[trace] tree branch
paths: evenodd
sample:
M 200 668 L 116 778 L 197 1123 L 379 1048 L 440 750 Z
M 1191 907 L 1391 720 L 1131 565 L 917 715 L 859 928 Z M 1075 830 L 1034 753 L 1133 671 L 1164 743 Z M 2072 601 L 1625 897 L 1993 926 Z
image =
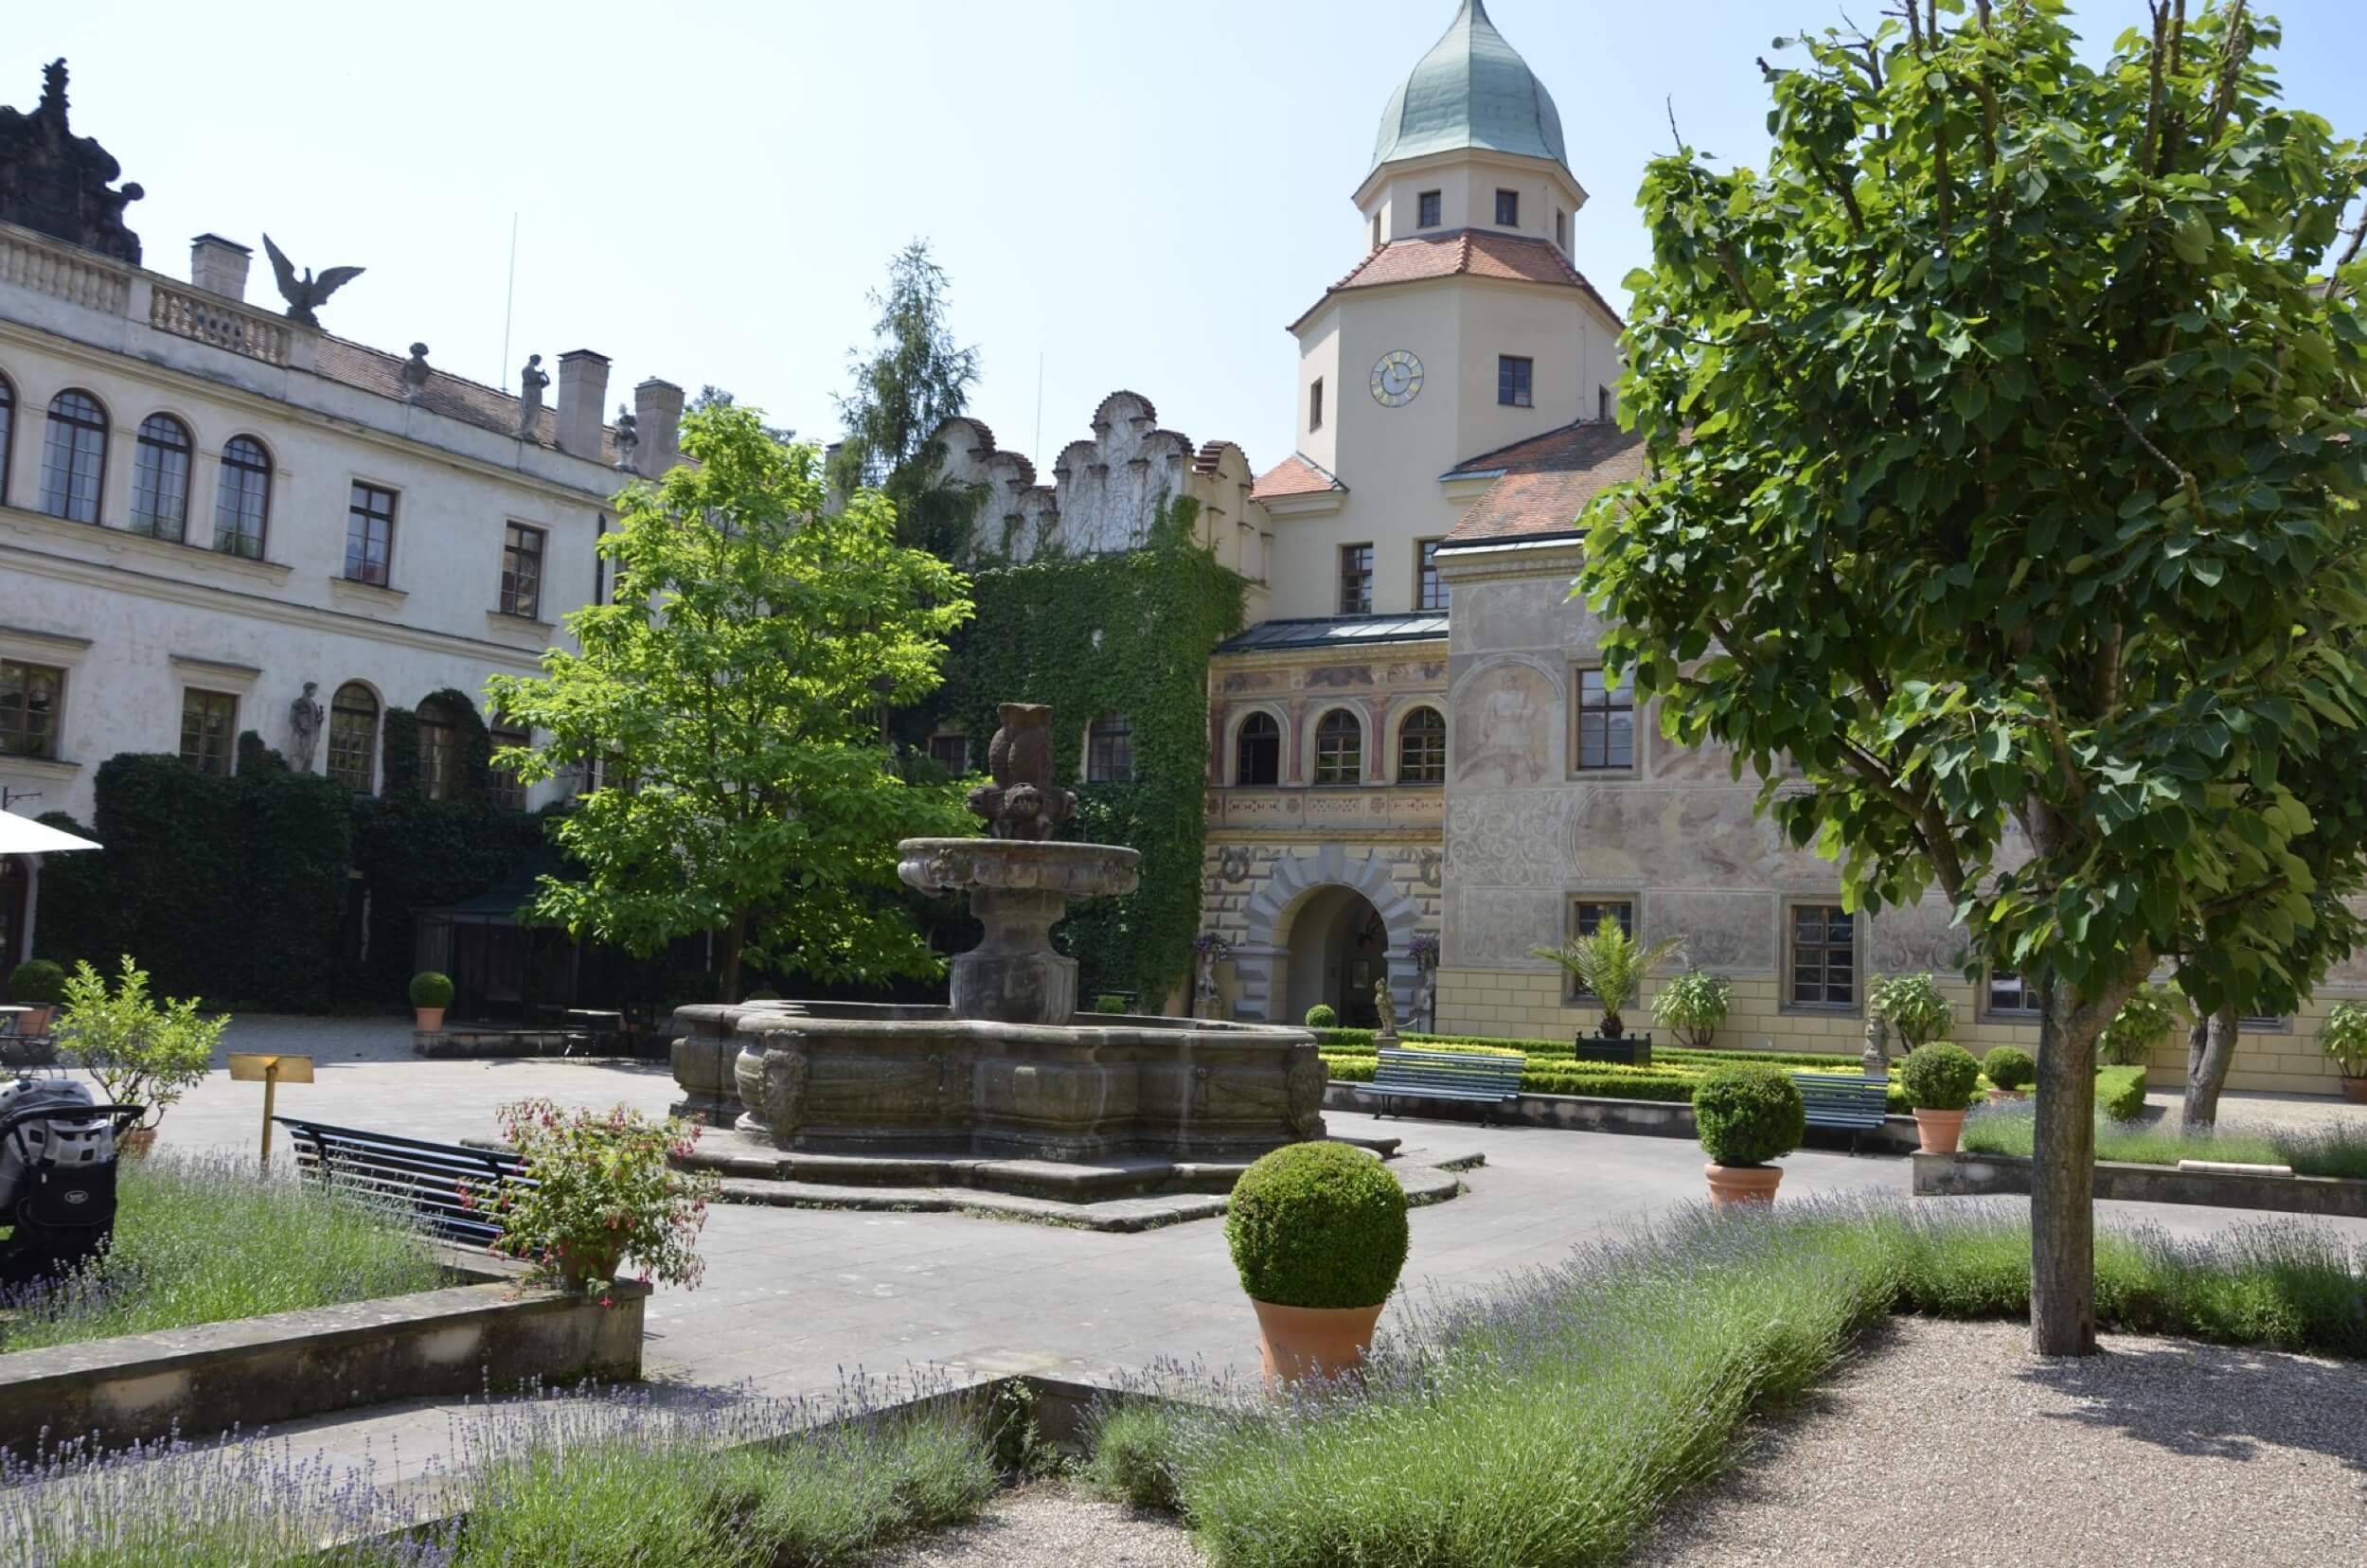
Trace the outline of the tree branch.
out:
M 2140 445 L 2177 478 L 2194 508 L 2199 521 L 2203 507 L 2203 499 L 2195 476 L 2174 461 L 2155 444 L 2123 408 L 2099 379 L 2091 375 L 2088 383 L 2117 417 Z
M 2272 894 L 2285 890 L 2289 879 L 2281 875 L 2252 888 L 2206 902 L 2198 906 L 2198 914 L 2205 920 L 2239 911 L 2250 904 Z

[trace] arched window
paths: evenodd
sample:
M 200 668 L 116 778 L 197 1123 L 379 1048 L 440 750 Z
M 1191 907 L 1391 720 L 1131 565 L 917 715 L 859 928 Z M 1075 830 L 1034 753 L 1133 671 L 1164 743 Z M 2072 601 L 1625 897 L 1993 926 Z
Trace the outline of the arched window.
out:
M 1241 724 L 1237 732 L 1236 783 L 1246 786 L 1272 786 L 1279 783 L 1281 752 L 1281 733 L 1279 723 L 1271 714 L 1254 711 Z
M 185 538 L 193 445 L 187 428 L 169 415 L 156 414 L 144 419 L 136 434 L 133 488 L 130 520 L 133 530 L 165 541 L 178 543 Z
M 270 503 L 272 470 L 270 454 L 256 437 L 241 435 L 225 443 L 222 454 L 213 547 L 216 551 L 253 560 L 261 560 Z
M 419 746 L 420 789 L 428 800 L 454 801 L 459 794 L 458 727 L 446 703 L 433 698 L 423 701 L 416 711 Z
M 369 687 L 350 681 L 338 688 L 331 703 L 328 741 L 327 775 L 359 795 L 371 793 L 378 735 L 379 703 Z
M 99 517 L 108 427 L 106 413 L 93 397 L 84 392 L 71 389 L 60 392 L 49 403 L 39 508 L 50 515 L 77 522 L 97 523 Z
M 1347 709 L 1334 709 L 1325 715 L 1317 726 L 1314 783 L 1318 785 L 1353 785 L 1362 781 L 1362 724 L 1357 716 Z
M 1131 783 L 1134 779 L 1133 751 L 1130 721 L 1123 716 L 1112 715 L 1096 719 L 1089 727 L 1085 776 L 1089 783 Z
M 1447 738 L 1445 719 L 1434 707 L 1418 707 L 1408 715 L 1399 728 L 1397 781 L 1410 784 L 1441 784 L 1446 776 Z
M 491 775 L 492 803 L 506 809 L 522 811 L 527 809 L 528 787 L 516 773 L 496 767 Z M 490 744 L 497 752 L 505 748 L 524 748 L 531 745 L 531 731 L 525 726 L 514 723 L 496 713 L 489 722 Z
M 15 398 L 12 386 L 5 377 L 0 377 L 0 505 L 6 504 L 8 477 L 11 463 Z

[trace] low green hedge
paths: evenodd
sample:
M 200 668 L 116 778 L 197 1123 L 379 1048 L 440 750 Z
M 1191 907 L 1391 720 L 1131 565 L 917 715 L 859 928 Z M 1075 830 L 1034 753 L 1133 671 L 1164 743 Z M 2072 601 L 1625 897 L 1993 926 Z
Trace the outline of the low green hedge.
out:
M 1653 1062 L 1702 1067 L 1737 1062 L 1759 1062 L 1805 1069 L 1857 1073 L 1860 1058 L 1834 1053 L 1773 1052 L 1654 1046 Z M 1519 1052 L 1531 1060 L 1575 1060 L 1574 1042 L 1504 1037 L 1406 1034 L 1399 1037 L 1404 1044 L 1428 1049 L 1485 1049 Z M 1319 1048 L 1329 1055 L 1371 1055 L 1375 1050 L 1376 1030 L 1338 1028 L 1317 1030 Z
M 2146 1073 L 2144 1065 L 2106 1065 L 2098 1069 L 2096 1084 L 2097 1107 L 2116 1120 L 2129 1121 L 2142 1114 L 2145 1109 Z

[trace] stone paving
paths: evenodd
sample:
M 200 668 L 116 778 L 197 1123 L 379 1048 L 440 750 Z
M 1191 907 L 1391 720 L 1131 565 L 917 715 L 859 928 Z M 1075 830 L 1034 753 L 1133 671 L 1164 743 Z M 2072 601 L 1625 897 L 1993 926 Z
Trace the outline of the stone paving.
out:
M 1030 1372 L 1091 1380 L 1172 1359 L 1255 1372 L 1255 1329 L 1227 1256 L 1220 1224 L 1201 1221 L 1137 1234 L 1101 1233 L 953 1214 L 865 1213 L 725 1206 L 713 1210 L 703 1246 L 708 1273 L 698 1291 L 662 1290 L 649 1304 L 648 1374 L 665 1387 L 699 1397 L 739 1387 L 776 1395 L 827 1393 L 856 1368 L 879 1375 L 934 1363 L 970 1376 Z M 1410 1159 L 1448 1148 L 1485 1155 L 1455 1201 L 1414 1211 L 1405 1290 L 1415 1294 L 1479 1291 L 1507 1273 L 1559 1262 L 1580 1239 L 1703 1198 L 1702 1155 L 1691 1141 L 1326 1114 L 1335 1132 L 1403 1137 Z M 497 1105 L 525 1096 L 663 1114 L 675 1089 L 663 1064 L 578 1060 L 428 1061 L 410 1055 L 408 1027 L 398 1022 L 253 1018 L 234 1023 L 227 1048 L 312 1052 L 317 1081 L 279 1091 L 281 1113 L 441 1140 L 493 1135 Z M 337 1455 L 374 1454 L 384 1477 L 396 1439 L 404 1473 L 449 1443 L 448 1407 L 426 1403 L 315 1418 L 288 1430 Z M 254 1151 L 259 1127 L 260 1085 L 230 1082 L 220 1069 L 166 1116 L 162 1148 Z M 1909 1168 L 1903 1159 L 1811 1149 L 1786 1158 L 1784 1196 L 1906 1193 Z M 2104 1219 L 2197 1236 L 2261 1218 L 2237 1211 L 2103 1203 Z M 2355 1238 L 2367 1239 L 2367 1221 L 2324 1221 Z

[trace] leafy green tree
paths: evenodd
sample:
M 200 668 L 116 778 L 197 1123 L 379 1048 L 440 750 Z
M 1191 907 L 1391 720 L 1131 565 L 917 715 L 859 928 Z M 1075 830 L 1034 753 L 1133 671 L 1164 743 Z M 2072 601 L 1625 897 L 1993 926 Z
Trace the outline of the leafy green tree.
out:
M 972 526 L 984 490 L 942 477 L 943 452 L 935 435 L 945 422 L 963 413 L 979 374 L 977 350 L 957 344 L 948 327 L 947 276 L 932 258 L 926 241 L 915 240 L 891 261 L 887 293 L 869 295 L 878 314 L 871 355 L 851 348 L 855 389 L 838 402 L 846 436 L 830 459 L 828 477 L 833 492 L 845 493 L 866 486 L 881 490 L 897 508 L 899 542 L 953 561 L 968 562 L 976 551 Z
M 1672 738 L 1724 742 L 1762 776 L 1761 809 L 1841 864 L 1845 899 L 1869 912 L 1943 893 L 1967 929 L 1975 960 L 2034 976 L 2043 994 L 2034 1214 L 2032 1345 L 2045 1355 L 2092 1350 L 2092 1072 L 2097 1033 L 2165 956 L 2206 1010 L 2303 987 L 2335 944 L 2330 897 L 2358 882 L 2360 845 L 2320 830 L 2310 781 L 2367 717 L 2367 676 L 2344 632 L 2367 619 L 2360 497 L 2367 485 L 2367 332 L 2351 294 L 2362 268 L 2334 248 L 2367 164 L 2319 117 L 2280 108 L 2262 53 L 2277 33 L 2242 7 L 2158 3 L 2098 69 L 2078 62 L 2064 7 L 2050 0 L 1928 0 L 1872 35 L 1806 39 L 1803 65 L 1771 72 L 1770 167 L 1719 172 L 1688 148 L 1650 164 L 1643 191 L 1656 264 L 1636 276 L 1621 409 L 1646 441 L 1646 475 L 1596 505 L 1581 592 L 1611 620 L 1606 660 L 1655 698 Z
M 713 383 L 704 383 L 685 410 L 685 415 L 720 407 L 740 406 L 735 393 Z M 761 427 L 768 437 L 784 445 L 792 443 L 796 435 L 793 428 L 767 425 Z
M 867 490 L 827 511 L 815 449 L 772 442 L 753 412 L 721 404 L 685 418 L 683 449 L 693 461 L 618 494 L 618 525 L 600 543 L 617 572 L 617 602 L 577 610 L 567 621 L 583 650 L 546 652 L 543 677 L 491 679 L 489 700 L 514 722 L 550 733 L 542 747 L 505 749 L 495 761 L 532 782 L 571 769 L 598 779 L 555 829 L 585 876 L 543 881 L 538 916 L 644 955 L 675 937 L 703 931 L 720 934 L 721 996 L 737 997 L 743 960 L 828 980 L 864 982 L 934 971 L 935 961 L 895 899 L 897 841 L 971 830 L 952 785 L 914 786 L 898 777 L 876 729 L 878 705 L 917 701 L 940 683 L 945 637 L 971 613 L 965 579 L 932 555 L 897 545 L 890 504 Z

